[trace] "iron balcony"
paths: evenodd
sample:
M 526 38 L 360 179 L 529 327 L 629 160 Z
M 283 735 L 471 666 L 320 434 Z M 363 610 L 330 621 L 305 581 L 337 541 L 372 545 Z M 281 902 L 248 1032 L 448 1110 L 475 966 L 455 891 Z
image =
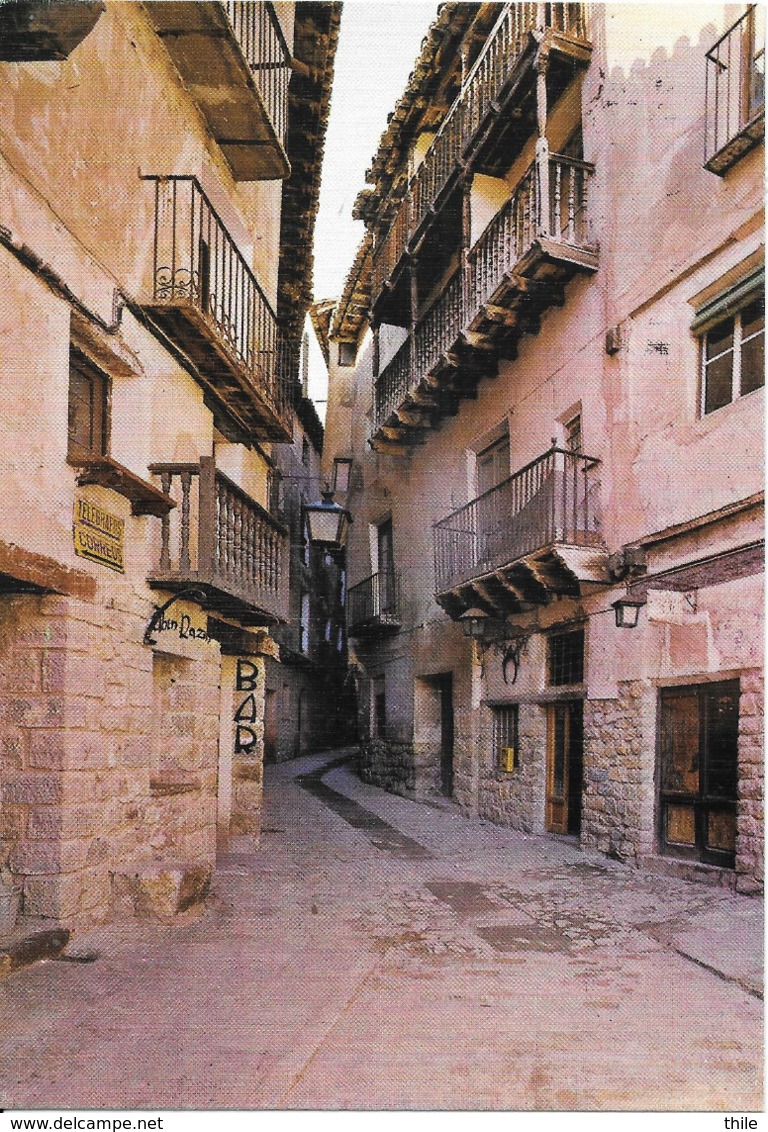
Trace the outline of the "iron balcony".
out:
M 705 167 L 714 173 L 722 174 L 764 137 L 765 63 L 765 11 L 763 5 L 750 5 L 747 10 L 708 51 L 706 57 L 706 98 Z
M 377 572 L 349 589 L 347 600 L 347 621 L 348 635 L 359 639 L 376 637 L 398 632 L 401 625 L 399 607 L 399 581 L 393 572 Z
M 217 2 L 211 0 L 150 0 L 144 5 L 151 21 L 229 165 L 236 181 L 287 179 L 290 167 L 285 149 L 288 90 L 292 61 L 274 4 L 240 0 Z
M 192 176 L 151 177 L 145 179 L 154 186 L 154 240 L 150 291 L 140 304 L 145 314 L 194 364 L 203 383 L 241 425 L 260 439 L 288 442 L 292 439 L 292 410 L 290 394 L 296 359 L 279 332 L 276 315 L 256 278 L 197 180 Z
M 436 599 L 456 619 L 469 608 L 478 607 L 497 613 L 518 612 L 531 605 L 546 603 L 552 594 L 579 595 L 581 582 L 605 582 L 606 555 L 600 528 L 598 459 L 554 446 L 507 479 L 434 525 Z

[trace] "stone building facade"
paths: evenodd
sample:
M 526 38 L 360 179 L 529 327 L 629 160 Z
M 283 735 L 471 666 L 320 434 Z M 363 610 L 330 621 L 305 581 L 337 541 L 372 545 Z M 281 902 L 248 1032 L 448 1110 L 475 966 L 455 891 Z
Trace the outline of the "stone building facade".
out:
M 758 6 L 442 4 L 382 139 L 355 207 L 367 230 L 340 300 L 315 307 L 315 323 L 328 350 L 330 386 L 324 461 L 351 460 L 347 503 L 355 516 L 348 551 L 350 657 L 358 686 L 363 778 L 420 798 L 442 790 L 468 811 L 528 832 L 573 836 L 607 854 L 755 891 L 762 887 L 762 781 L 759 757 L 762 684 L 764 10 Z
M 233 833 L 259 835 L 264 737 L 265 665 L 280 656 L 272 630 L 289 616 L 287 531 L 270 498 L 273 447 L 292 443 L 299 384 L 299 348 L 311 280 L 311 241 L 339 15 L 335 4 L 62 2 L 0 6 L 0 209 L 0 411 L 4 424 L 0 485 L 5 500 L 0 537 L 0 937 L 46 923 L 74 928 L 106 918 L 116 909 L 172 915 L 200 899 L 211 877 L 218 847 Z

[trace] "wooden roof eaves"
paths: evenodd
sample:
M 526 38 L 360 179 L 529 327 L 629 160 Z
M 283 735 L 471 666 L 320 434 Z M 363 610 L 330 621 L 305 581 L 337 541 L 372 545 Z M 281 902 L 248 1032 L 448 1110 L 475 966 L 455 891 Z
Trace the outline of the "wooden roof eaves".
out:
M 373 242 L 372 232 L 366 232 L 348 274 L 342 294 L 334 314 L 330 330 L 330 337 L 357 341 L 366 320 L 371 298 L 371 273 Z
M 308 2 L 297 2 L 294 44 L 294 54 L 303 66 L 292 78 L 288 105 L 302 111 L 289 116 L 289 127 L 286 146 L 293 173 L 283 185 L 280 242 L 280 271 L 278 289 L 278 318 L 289 337 L 300 337 L 305 317 L 312 301 L 313 237 L 319 203 L 320 183 L 342 6 L 340 2 Z

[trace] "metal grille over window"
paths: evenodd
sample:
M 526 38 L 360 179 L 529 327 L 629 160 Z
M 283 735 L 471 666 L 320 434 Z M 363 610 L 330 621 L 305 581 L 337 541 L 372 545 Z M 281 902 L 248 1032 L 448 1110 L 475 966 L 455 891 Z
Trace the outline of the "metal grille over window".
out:
M 584 629 L 550 636 L 548 642 L 548 677 L 550 685 L 558 686 L 582 683 L 584 676 Z
M 510 773 L 516 770 L 520 765 L 518 734 L 518 705 L 513 705 L 493 708 L 493 748 L 496 767 L 501 773 Z

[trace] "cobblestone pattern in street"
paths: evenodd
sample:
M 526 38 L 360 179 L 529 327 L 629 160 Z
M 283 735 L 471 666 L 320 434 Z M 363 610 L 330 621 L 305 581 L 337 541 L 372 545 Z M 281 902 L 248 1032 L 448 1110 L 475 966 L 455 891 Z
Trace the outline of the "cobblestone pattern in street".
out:
M 126 922 L 75 937 L 72 947 L 98 949 L 94 963 L 43 962 L 0 982 L 2 1101 L 8 1108 L 304 1108 L 580 1110 L 753 1110 L 761 1108 L 761 903 L 729 891 L 647 873 L 578 848 L 574 840 L 524 834 L 465 817 L 452 803 L 418 804 L 362 783 L 329 754 L 269 768 L 261 848 L 242 838 L 220 865 L 208 909 L 172 925 Z

